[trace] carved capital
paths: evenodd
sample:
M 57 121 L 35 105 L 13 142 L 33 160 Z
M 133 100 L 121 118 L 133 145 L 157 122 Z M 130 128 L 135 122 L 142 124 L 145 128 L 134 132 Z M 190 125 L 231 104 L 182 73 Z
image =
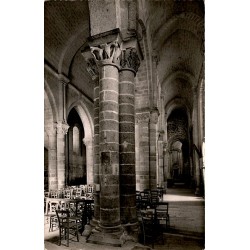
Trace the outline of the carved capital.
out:
M 151 109 L 150 116 L 150 122 L 156 124 L 158 123 L 158 118 L 160 113 L 159 112 L 157 108 L 156 108 L 152 110 Z
M 92 80 L 96 80 L 99 76 L 99 71 L 96 63 L 94 58 L 90 58 L 85 62 L 87 62 L 87 66 L 86 68 L 92 79 Z
M 118 66 L 120 65 L 120 59 L 121 51 L 119 43 L 116 41 L 114 41 L 114 42 L 102 44 L 97 47 L 90 47 L 92 55 L 93 55 L 96 62 L 98 66 L 105 64 L 114 64 Z
M 89 138 L 83 138 L 82 140 L 84 145 L 86 146 L 90 146 L 93 142 L 93 139 Z
M 53 124 L 45 125 L 44 128 L 45 130 L 49 136 L 52 136 L 56 134 L 56 125 L 52 123 Z
M 148 112 L 146 113 L 140 113 L 136 114 L 135 121 L 136 119 L 136 123 L 149 123 L 150 118 L 150 114 Z
M 56 123 L 56 128 L 57 134 L 62 134 L 66 135 L 68 131 L 69 127 L 69 126 L 65 121 L 61 121 Z
M 127 69 L 131 70 L 136 74 L 140 65 L 140 60 L 136 49 L 134 48 L 128 48 L 122 51 L 121 60 L 121 68 L 123 69 Z
M 163 137 L 165 132 L 163 131 L 165 130 L 161 130 L 160 132 L 159 130 L 159 137 L 158 137 L 160 142 L 161 140 L 163 142 L 164 137 L 163 139 Z

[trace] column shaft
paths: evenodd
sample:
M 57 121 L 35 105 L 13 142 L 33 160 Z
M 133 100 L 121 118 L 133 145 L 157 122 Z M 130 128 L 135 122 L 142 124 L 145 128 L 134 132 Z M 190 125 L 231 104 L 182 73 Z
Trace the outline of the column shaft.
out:
M 193 142 L 196 146 L 197 148 L 199 145 L 199 137 L 198 120 L 198 104 L 197 95 L 195 92 L 194 99 L 193 116 Z M 196 189 L 195 193 L 198 194 L 200 193 L 200 170 L 199 161 L 199 157 L 197 153 L 194 149 L 194 146 L 193 149 L 193 160 L 195 171 Z
M 100 66 L 100 80 L 99 84 L 100 88 L 99 101 L 100 106 L 99 121 L 99 135 L 100 143 L 99 141 L 100 153 L 100 170 L 99 168 L 101 189 L 100 194 L 100 227 L 105 230 L 105 229 L 109 230 L 111 227 L 115 232 L 115 227 L 120 226 L 120 200 L 119 177 L 119 119 L 118 114 L 119 110 L 118 97 L 118 70 L 116 66 L 111 64 L 105 65 Z
M 99 185 L 100 184 L 99 175 L 99 166 L 100 162 L 99 147 L 99 80 L 95 80 L 94 95 L 94 170 L 93 168 L 94 174 L 94 183 Z M 94 201 L 95 205 L 94 210 L 94 216 L 95 220 L 99 221 L 100 219 L 100 193 L 99 191 L 95 191 L 94 196 Z
M 138 147 L 137 153 L 138 159 L 138 164 L 136 170 L 136 182 L 137 184 L 136 189 L 139 191 L 143 191 L 144 189 L 148 189 L 150 188 L 149 169 L 149 112 L 144 112 L 146 113 L 142 113 L 136 114 L 137 129 L 138 133 L 137 137 L 138 139 L 137 143 Z
M 49 133 L 49 147 L 48 154 L 49 152 L 48 170 L 49 168 L 48 178 L 49 190 L 56 190 L 58 185 L 57 178 L 57 142 L 56 131 L 54 130 L 53 132 Z
M 123 224 L 136 222 L 136 208 L 135 195 L 136 191 L 135 172 L 135 91 L 134 76 L 134 72 L 130 70 L 123 70 L 120 72 L 119 95 L 119 130 L 120 152 L 120 181 L 121 213 L 121 220 Z
M 58 185 L 58 189 L 63 189 L 65 186 L 65 136 L 69 127 L 66 123 L 62 122 L 58 122 L 57 125 L 57 173 Z

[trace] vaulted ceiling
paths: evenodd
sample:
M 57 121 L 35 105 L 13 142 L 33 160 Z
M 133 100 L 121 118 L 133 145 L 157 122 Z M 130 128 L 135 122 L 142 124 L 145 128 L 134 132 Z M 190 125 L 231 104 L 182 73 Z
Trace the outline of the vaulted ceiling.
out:
M 202 0 L 190 1 L 175 1 L 169 0 L 167 1 L 145 1 L 147 8 L 146 26 L 148 26 L 151 33 L 152 45 L 153 49 L 157 52 L 159 60 L 157 68 L 159 80 L 162 86 L 162 91 L 165 97 L 165 103 L 166 105 L 175 98 L 182 98 L 190 108 L 192 108 L 193 98 L 193 91 L 198 85 L 200 75 L 203 69 L 204 55 L 204 4 Z
M 88 97 L 93 98 L 93 84 L 91 79 L 86 70 L 86 64 L 80 52 L 86 41 L 89 36 L 89 14 L 88 1 L 47 1 L 44 5 L 44 40 L 45 62 L 58 73 L 63 74 L 68 77 L 73 85 L 75 86 Z
M 192 89 L 197 86 L 202 69 L 204 60 L 204 4 L 202 0 L 190 1 L 158 0 L 153 1 L 145 0 L 138 0 L 140 12 L 143 8 L 144 16 L 144 24 L 150 32 L 152 47 L 157 53 L 159 59 L 157 67 L 159 81 L 162 86 L 162 92 L 165 97 L 165 106 L 175 98 L 183 99 L 188 106 L 192 107 L 193 97 Z M 91 79 L 86 70 L 86 64 L 80 52 L 90 34 L 90 22 L 88 1 L 46 1 L 44 7 L 44 40 L 45 62 L 58 73 L 63 74 L 70 78 L 72 84 L 89 97 L 93 99 L 93 84 Z

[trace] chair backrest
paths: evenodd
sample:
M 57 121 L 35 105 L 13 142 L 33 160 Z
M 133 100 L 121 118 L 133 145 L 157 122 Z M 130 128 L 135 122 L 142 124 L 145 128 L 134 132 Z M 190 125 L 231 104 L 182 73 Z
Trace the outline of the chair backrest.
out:
M 164 205 L 164 207 L 156 207 L 155 209 L 155 213 L 156 219 L 164 219 L 168 218 L 168 205 Z
M 93 193 L 93 189 L 94 189 L 93 185 L 89 184 L 88 187 L 87 192 L 89 193 Z
M 69 189 L 64 189 L 63 194 L 64 192 L 64 198 L 69 199 L 71 199 L 71 190 Z
M 50 193 L 50 198 L 59 198 L 58 195 L 58 191 L 56 190 L 51 190 Z
M 76 196 L 77 198 L 82 196 L 82 189 L 80 188 L 76 188 L 75 194 L 75 198 Z
M 55 215 L 56 213 L 57 208 L 58 210 L 59 205 L 59 201 L 50 201 L 48 205 L 48 214 L 51 215 Z
M 49 196 L 49 192 L 48 191 L 44 191 L 44 198 L 50 197 Z
M 160 194 L 158 190 L 151 190 L 150 194 L 151 198 L 151 203 L 155 203 L 159 202 L 159 198 Z
M 58 219 L 59 225 L 59 227 L 62 227 L 63 223 L 67 222 L 68 225 L 69 221 L 70 214 L 69 210 L 56 210 L 56 215 Z

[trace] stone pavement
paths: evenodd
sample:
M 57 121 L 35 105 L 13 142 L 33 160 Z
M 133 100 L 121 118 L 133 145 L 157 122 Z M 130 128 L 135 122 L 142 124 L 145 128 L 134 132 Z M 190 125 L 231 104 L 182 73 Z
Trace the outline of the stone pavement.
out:
M 169 202 L 170 227 L 166 233 L 164 233 L 164 245 L 161 241 L 154 244 L 154 249 L 159 250 L 200 250 L 204 249 L 205 234 L 204 219 L 204 212 L 205 202 L 202 197 L 195 196 L 193 190 L 186 189 L 181 187 L 169 188 L 163 198 L 164 200 Z M 79 242 L 70 241 L 69 247 L 57 245 L 58 241 L 58 230 L 52 232 L 48 232 L 48 224 L 45 222 L 44 231 L 44 242 L 46 250 L 60 250 L 58 249 L 67 250 L 110 250 L 114 249 L 129 250 L 136 250 L 151 249 L 152 245 L 147 243 L 145 247 L 141 244 L 129 241 L 125 243 L 122 247 L 116 247 L 86 243 L 86 237 L 82 236 L 79 237 Z

